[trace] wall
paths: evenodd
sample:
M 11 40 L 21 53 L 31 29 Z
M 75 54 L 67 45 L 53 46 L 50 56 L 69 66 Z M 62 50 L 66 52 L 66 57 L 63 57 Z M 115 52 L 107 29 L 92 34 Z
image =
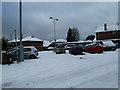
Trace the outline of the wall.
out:
M 43 50 L 43 41 L 24 41 L 22 42 L 23 46 L 34 46 L 39 50 Z M 13 47 L 11 48 L 15 47 L 15 43 L 13 42 L 14 43 L 9 43 L 9 47 Z M 18 47 L 19 43 L 19 41 L 17 44 Z
M 96 35 L 96 39 L 99 40 L 112 39 L 120 39 L 120 30 L 115 30 L 117 31 L 111 31 L 101 32 L 97 32 Z

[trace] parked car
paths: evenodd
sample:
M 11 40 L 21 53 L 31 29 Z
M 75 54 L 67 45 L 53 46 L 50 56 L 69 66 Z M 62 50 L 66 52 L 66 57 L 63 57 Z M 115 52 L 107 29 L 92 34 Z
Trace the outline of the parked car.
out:
M 103 42 L 102 40 L 100 44 L 103 45 L 104 48 L 102 49 L 105 51 L 115 51 L 117 48 L 114 43 L 110 40 L 103 40 Z
M 68 44 L 67 43 L 66 48 L 68 51 L 71 47 L 77 45 L 75 44 Z
M 85 52 L 92 53 L 92 54 L 95 53 L 103 53 L 103 46 L 102 46 L 98 44 L 89 44 L 88 46 L 87 44 L 84 50 Z
M 8 58 L 12 58 L 13 62 L 14 61 L 17 59 L 18 53 L 18 46 L 17 48 L 9 49 L 7 52 L 7 54 Z
M 37 58 L 38 54 L 38 50 L 33 46 L 27 46 L 25 47 L 24 48 L 24 58 L 29 58 L 33 59 Z
M 8 57 L 8 56 L 6 51 L 1 51 L 0 57 L 2 57 L 0 61 L 0 64 L 4 65 L 5 64 L 10 64 L 14 62 Z
M 84 47 L 84 45 L 77 45 L 70 47 L 69 52 L 70 54 L 77 55 L 83 55 Z
M 120 43 L 116 44 L 116 47 L 119 48 L 120 48 Z
M 66 45 L 60 44 L 56 46 L 55 49 L 56 54 L 65 53 L 66 53 L 66 49 L 65 46 Z
M 29 59 L 33 59 L 37 58 L 38 54 L 38 50 L 33 46 L 25 46 L 24 49 L 24 58 L 26 59 L 31 58 Z M 16 51 L 15 47 L 14 49 L 8 50 L 7 54 L 14 60 L 16 60 L 18 57 L 19 49 L 18 47 Z

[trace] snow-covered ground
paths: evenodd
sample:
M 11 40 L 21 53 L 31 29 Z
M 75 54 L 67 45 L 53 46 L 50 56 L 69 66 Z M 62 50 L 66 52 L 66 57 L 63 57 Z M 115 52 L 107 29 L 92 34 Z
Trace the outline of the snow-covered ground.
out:
M 114 51 L 108 52 L 104 52 L 103 54 L 90 54 L 86 53 L 85 55 L 79 55 L 75 56 L 68 53 L 68 52 L 65 54 L 57 54 L 57 56 L 54 52 L 50 51 L 47 51 L 39 52 L 39 57 L 38 59 L 30 60 L 25 60 L 25 61 L 18 64 L 4 65 L 2 67 L 2 82 L 3 88 L 118 88 L 118 50 Z

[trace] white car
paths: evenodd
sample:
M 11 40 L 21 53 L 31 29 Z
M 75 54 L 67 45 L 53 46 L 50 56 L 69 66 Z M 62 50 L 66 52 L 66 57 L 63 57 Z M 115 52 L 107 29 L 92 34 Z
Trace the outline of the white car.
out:
M 33 46 L 26 46 L 24 47 L 24 51 L 23 55 L 24 53 L 24 58 L 27 59 L 28 58 L 33 59 L 37 58 L 38 54 L 38 50 Z M 19 49 L 18 47 L 16 52 L 16 49 L 14 49 L 16 48 L 12 49 L 7 52 L 10 57 L 14 60 L 16 60 L 18 57 Z

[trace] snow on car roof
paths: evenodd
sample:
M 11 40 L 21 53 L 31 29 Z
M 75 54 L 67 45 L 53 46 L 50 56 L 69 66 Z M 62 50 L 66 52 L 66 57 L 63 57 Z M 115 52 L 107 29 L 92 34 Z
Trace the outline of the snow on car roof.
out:
M 33 46 L 24 46 L 24 48 L 36 48 Z
M 88 41 L 81 41 L 69 42 L 67 43 L 82 43 L 93 42 L 90 40 L 86 40 Z
M 118 27 L 119 26 L 108 26 L 106 31 L 104 29 L 104 27 L 98 27 L 95 32 L 104 32 L 109 31 L 119 30 Z
M 102 41 L 105 46 L 115 46 L 115 44 L 110 40 L 104 40 Z

